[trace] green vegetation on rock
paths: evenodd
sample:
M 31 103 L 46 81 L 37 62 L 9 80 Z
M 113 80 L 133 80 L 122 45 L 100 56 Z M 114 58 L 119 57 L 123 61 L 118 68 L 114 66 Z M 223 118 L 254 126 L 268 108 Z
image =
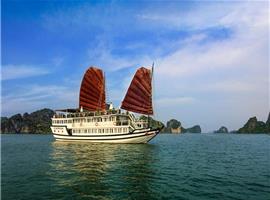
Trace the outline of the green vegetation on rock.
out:
M 195 126 L 185 129 L 186 128 L 182 128 L 182 132 L 185 133 L 201 133 L 201 129 L 199 125 L 195 125 Z
M 228 129 L 224 126 L 223 126 L 218 129 L 219 130 L 214 131 L 214 133 L 228 133 Z
M 140 120 L 148 121 L 149 119 L 149 126 L 153 128 L 160 128 L 164 127 L 164 124 L 162 122 L 155 120 L 151 117 L 148 118 L 147 116 L 143 115 L 141 117 L 140 115 Z
M 161 131 L 164 133 L 172 133 L 173 128 L 174 129 L 176 129 L 181 128 L 178 130 L 182 133 L 201 133 L 201 129 L 199 125 L 196 125 L 192 127 L 188 128 L 186 128 L 182 127 L 181 122 L 175 119 L 172 119 L 168 121 L 165 128 Z
M 9 118 L 5 117 L 1 117 L 1 133 L 51 133 L 50 125 L 51 123 L 51 119 L 54 113 L 54 111 L 50 109 L 44 108 L 46 109 L 39 110 L 34 112 L 30 114 L 26 113 L 22 115 L 20 114 L 13 115 L 13 116 Z
M 256 117 L 254 117 L 250 118 L 244 126 L 237 131 L 237 133 L 270 133 L 270 114 L 269 112 L 268 118 L 266 122 L 267 123 L 261 122 L 263 121 L 258 121 Z

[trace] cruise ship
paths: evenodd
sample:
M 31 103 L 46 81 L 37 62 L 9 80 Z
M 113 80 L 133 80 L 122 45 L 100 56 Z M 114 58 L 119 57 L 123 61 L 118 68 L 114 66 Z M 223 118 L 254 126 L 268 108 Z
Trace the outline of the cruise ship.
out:
M 155 137 L 163 127 L 160 125 L 153 127 L 153 123 L 150 123 L 149 116 L 153 115 L 152 92 L 153 66 L 150 69 L 142 67 L 137 70 L 132 80 L 125 96 L 119 109 L 114 108 L 113 103 L 106 103 L 105 84 L 105 76 L 102 70 L 96 67 L 89 67 L 85 73 L 81 83 L 79 98 L 79 107 L 76 109 L 66 109 L 56 110 L 52 120 L 51 130 L 56 140 L 65 141 L 83 141 L 99 143 L 146 143 Z

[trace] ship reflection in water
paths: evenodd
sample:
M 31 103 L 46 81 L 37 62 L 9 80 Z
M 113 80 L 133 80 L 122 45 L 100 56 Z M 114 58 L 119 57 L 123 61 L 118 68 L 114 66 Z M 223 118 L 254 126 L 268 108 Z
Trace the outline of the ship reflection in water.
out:
M 154 153 L 159 147 L 155 145 L 139 144 L 135 145 L 127 144 L 98 144 L 63 142 L 56 141 L 52 143 L 53 146 L 51 156 L 51 167 L 48 174 L 54 183 L 54 187 L 59 187 L 59 191 L 67 191 L 61 195 L 84 198 L 109 199 L 125 199 L 130 198 L 133 196 L 139 199 L 144 199 L 153 197 L 154 193 L 150 191 L 151 182 L 153 181 L 151 177 L 155 174 L 153 163 L 155 158 Z

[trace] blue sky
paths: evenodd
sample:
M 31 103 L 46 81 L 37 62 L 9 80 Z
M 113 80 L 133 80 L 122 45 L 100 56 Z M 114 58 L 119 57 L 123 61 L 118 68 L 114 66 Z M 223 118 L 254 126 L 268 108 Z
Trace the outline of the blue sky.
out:
M 256 115 L 259 120 L 265 121 L 269 111 L 269 1 L 226 1 L 108 1 L 44 1 L 2 0 L 2 71 L 1 75 L 2 93 L 2 116 L 10 116 L 16 113 L 32 112 L 37 109 L 48 107 L 53 109 L 71 107 L 77 107 L 80 83 L 84 72 L 91 65 L 99 66 L 106 72 L 107 96 L 118 107 L 137 68 L 141 66 L 150 66 L 155 61 L 154 89 L 155 107 L 155 117 L 164 122 L 169 119 L 176 118 L 186 127 L 196 124 L 200 124 L 204 131 L 211 131 L 224 125 L 231 129 L 236 129 L 242 126 L 249 117 Z

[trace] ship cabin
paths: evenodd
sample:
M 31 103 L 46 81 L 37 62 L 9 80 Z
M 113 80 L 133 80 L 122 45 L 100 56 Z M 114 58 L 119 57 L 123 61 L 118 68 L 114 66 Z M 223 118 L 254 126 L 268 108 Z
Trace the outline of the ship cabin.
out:
M 148 128 L 148 121 L 137 119 L 134 114 L 130 113 L 127 111 L 123 111 L 120 109 L 116 109 L 104 111 L 99 111 L 91 112 L 81 111 L 73 109 L 68 109 L 66 110 L 56 110 L 56 112 L 52 119 L 52 125 L 55 127 L 66 126 L 70 133 L 78 135 L 87 134 L 121 134 L 133 132 L 137 132 L 141 129 Z

